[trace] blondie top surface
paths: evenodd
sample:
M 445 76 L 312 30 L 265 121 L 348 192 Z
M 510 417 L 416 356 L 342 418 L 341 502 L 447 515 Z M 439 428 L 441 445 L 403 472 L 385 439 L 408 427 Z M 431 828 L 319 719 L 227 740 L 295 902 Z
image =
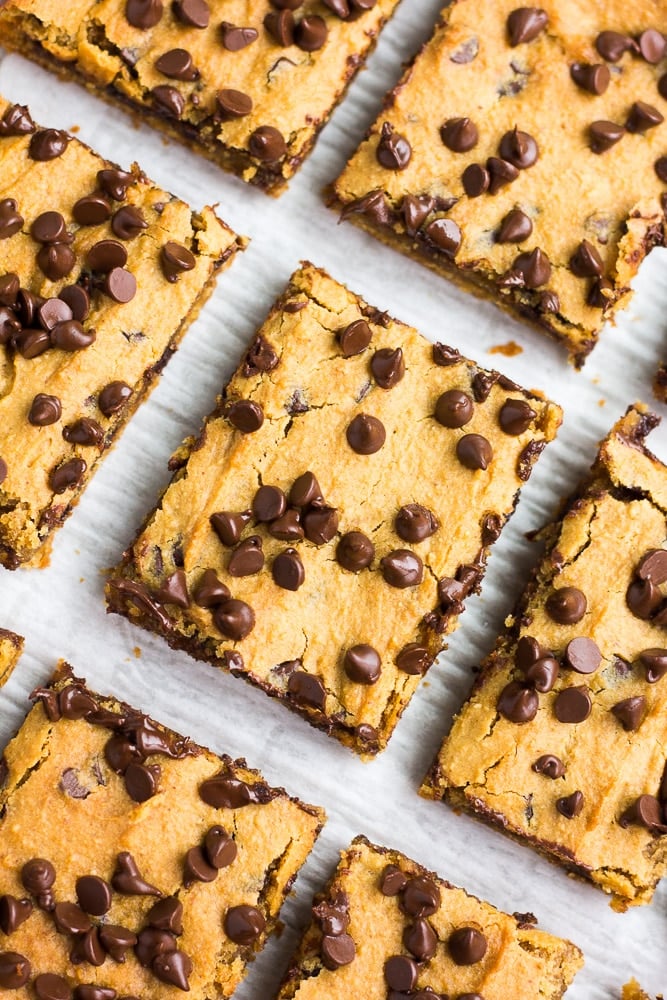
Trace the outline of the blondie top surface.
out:
M 574 363 L 581 364 L 595 343 L 604 320 L 629 300 L 629 283 L 647 251 L 664 241 L 663 196 L 667 179 L 664 117 L 667 112 L 666 7 L 658 0 L 625 3 L 620 0 L 546 0 L 541 7 L 520 7 L 512 0 L 460 0 L 443 10 L 441 24 L 388 99 L 369 135 L 334 186 L 338 204 L 355 222 L 443 273 L 539 325 L 565 344 Z
M 468 592 L 478 589 L 490 544 L 497 538 L 537 457 L 560 425 L 560 408 L 469 361 L 372 307 L 309 263 L 296 273 L 255 338 L 198 439 L 187 443 L 173 458 L 174 479 L 108 585 L 110 609 L 163 634 L 171 644 L 249 679 L 361 753 L 373 754 L 384 747 L 402 711 L 456 621 Z
M 174 4 L 157 0 L 76 0 L 65 5 L 58 0 L 9 0 L 0 14 L 0 41 L 68 77 L 74 76 L 105 95 L 138 109 L 156 124 L 253 184 L 278 194 L 309 152 L 318 133 L 372 47 L 383 24 L 399 0 L 292 0 L 278 3 L 225 0 L 224 4 L 199 0 L 178 0 Z
M 23 649 L 24 641 L 23 637 L 16 634 L 8 630 L 0 628 L 0 688 L 6 683 L 16 667 L 20 658 Z
M 441 797 L 510 832 L 613 895 L 616 908 L 648 902 L 667 864 L 667 777 L 665 746 L 667 739 L 667 662 L 664 586 L 667 576 L 665 516 L 667 509 L 667 470 L 642 444 L 657 419 L 638 403 L 621 419 L 602 443 L 589 480 L 570 501 L 560 522 L 545 530 L 548 549 L 524 595 L 445 742 L 423 790 L 426 795 Z
M 200 214 L 147 180 L 135 164 L 129 172 L 118 168 L 63 131 L 37 126 L 24 106 L 9 105 L 0 99 L 0 561 L 10 569 L 27 562 L 43 566 L 48 560 L 51 532 L 64 520 L 108 446 L 150 388 L 213 286 L 214 273 L 244 244 L 206 207 Z
M 278 1000 L 343 1000 L 351 995 L 383 1000 L 414 996 L 415 1000 L 445 1000 L 449 998 L 503 1000 L 520 995 L 522 1000 L 553 1000 L 562 996 L 583 962 L 580 950 L 573 944 L 537 929 L 533 914 L 508 915 L 433 874 L 398 852 L 371 844 L 359 836 L 341 856 L 341 862 L 324 892 L 315 899 L 312 922 L 288 970 Z
M 216 756 L 124 704 L 93 694 L 61 663 L 50 686 L 34 691 L 35 706 L 2 757 L 0 892 L 0 986 L 3 996 L 44 1000 L 112 1000 L 117 996 L 173 1000 L 185 991 L 195 1000 L 229 997 L 243 976 L 247 964 L 275 928 L 279 908 L 323 823 L 323 813 L 270 786 L 244 762 Z

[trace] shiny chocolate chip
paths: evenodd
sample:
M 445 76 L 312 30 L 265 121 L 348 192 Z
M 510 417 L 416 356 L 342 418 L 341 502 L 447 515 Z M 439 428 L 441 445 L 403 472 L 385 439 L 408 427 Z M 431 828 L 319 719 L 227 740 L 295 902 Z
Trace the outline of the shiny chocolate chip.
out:
M 17 210 L 17 203 L 15 199 L 4 199 L 0 201 L 0 240 L 8 239 L 20 231 L 24 223 L 24 218 Z
M 44 329 L 48 331 L 52 330 L 57 323 L 72 320 L 73 314 L 67 303 L 58 298 L 48 298 L 39 306 L 38 311 L 39 322 Z
M 60 933 L 73 935 L 84 934 L 91 930 L 92 925 L 88 916 L 81 907 L 76 904 L 68 902 L 60 902 L 55 905 L 53 913 L 53 917 L 56 928 Z
M 456 454 L 459 461 L 463 466 L 471 470 L 487 470 L 493 458 L 493 450 L 491 444 L 484 436 L 477 434 L 466 434 L 458 440 L 456 446 Z
M 91 194 L 83 197 L 77 201 L 73 207 L 72 212 L 74 218 L 77 223 L 82 226 L 91 226 L 100 225 L 107 221 L 111 215 L 111 204 L 108 197 L 101 192 L 94 192 Z
M 522 277 L 524 283 L 527 288 L 534 289 L 546 284 L 549 280 L 552 272 L 551 265 L 547 257 L 541 249 L 538 247 L 533 250 L 519 255 L 515 260 L 511 268 Z
M 322 48 L 326 43 L 328 36 L 328 29 L 325 21 L 320 15 L 309 15 L 303 17 L 295 27 L 294 34 L 294 41 L 301 50 L 308 52 L 316 51 Z
M 369 346 L 372 338 L 372 332 L 367 322 L 363 319 L 359 319 L 349 324 L 337 333 L 337 338 L 340 345 L 343 356 L 347 358 L 360 354 Z
M 388 987 L 400 993 L 408 993 L 413 990 L 417 982 L 419 970 L 415 960 L 406 955 L 396 955 L 387 959 L 384 964 L 384 976 Z
M 253 102 L 251 97 L 244 92 L 229 88 L 218 90 L 216 97 L 217 107 L 220 115 L 223 120 L 230 120 L 242 118 L 251 114 L 253 107 Z
M 162 769 L 156 764 L 147 765 L 136 763 L 130 763 L 124 773 L 124 781 L 127 793 L 132 800 L 139 803 L 147 801 L 157 793 Z
M 578 790 L 569 795 L 556 799 L 556 808 L 558 812 L 566 818 L 571 820 L 577 817 L 582 812 L 584 805 L 584 797 L 582 792 Z
M 527 239 L 531 234 L 533 229 L 533 225 L 529 216 L 524 213 L 521 209 L 513 209 L 504 218 L 496 235 L 496 242 L 501 244 L 512 243 L 520 243 Z
M 175 986 L 182 991 L 189 991 L 189 977 L 192 973 L 193 967 L 192 959 L 185 953 L 177 949 L 169 953 L 157 955 L 151 965 L 151 970 L 155 977 L 166 984 Z
M 252 507 L 252 511 L 255 518 L 258 522 L 269 522 L 283 515 L 285 512 L 287 504 L 286 497 L 282 489 L 278 487 L 270 485 L 262 485 L 257 491 L 253 500 Z
M 629 36 L 615 31 L 606 30 L 599 33 L 595 41 L 595 47 L 602 58 L 609 62 L 617 62 L 625 52 L 634 49 L 634 42 Z
M 116 168 L 105 168 L 97 172 L 97 182 L 102 190 L 114 200 L 121 201 L 125 199 L 128 187 L 136 182 L 133 174 Z
M 55 974 L 49 973 L 44 973 L 37 976 L 33 982 L 33 986 L 37 1000 L 71 1000 L 72 996 L 72 991 L 67 981 L 63 978 Z
M 260 404 L 250 400 L 238 400 L 232 404 L 227 412 L 227 416 L 232 426 L 244 434 L 252 433 L 258 430 L 264 423 L 264 415 L 263 410 Z
M 271 522 L 268 527 L 268 531 L 271 536 L 279 540 L 286 541 L 301 541 L 304 537 L 304 530 L 301 524 L 301 516 L 298 510 L 292 508 L 288 508 L 285 514 Z
M 402 906 L 405 912 L 414 917 L 426 917 L 431 916 L 441 907 L 441 896 L 440 889 L 432 879 L 426 876 L 417 876 L 409 879 L 403 893 Z
M 390 586 L 401 589 L 420 585 L 423 579 L 423 563 L 420 557 L 410 549 L 397 549 L 380 559 L 380 567 L 384 579 Z
M 58 466 L 51 471 L 48 478 L 50 488 L 55 494 L 60 494 L 79 486 L 87 469 L 87 463 L 82 459 L 74 458 Z
M 428 240 L 447 256 L 452 259 L 456 256 L 461 245 L 462 239 L 461 231 L 457 223 L 451 219 L 441 217 L 434 220 L 424 229 L 424 233 Z
M 215 625 L 222 634 L 233 641 L 239 641 L 247 637 L 255 626 L 255 614 L 252 608 L 246 603 L 237 599 L 230 599 L 215 606 L 213 612 L 213 621 Z
M 56 323 L 50 332 L 50 341 L 53 347 L 70 352 L 81 350 L 90 346 L 96 340 L 96 331 L 91 329 L 86 330 L 77 320 L 69 320 Z
M 282 9 L 277 11 L 271 11 L 265 15 L 263 22 L 265 28 L 268 33 L 277 44 L 283 47 L 287 47 L 293 44 L 294 40 L 294 31 L 295 25 L 293 13 L 288 9 Z
M 227 571 L 232 577 L 243 577 L 259 573 L 263 567 L 265 559 L 262 547 L 262 539 L 254 534 L 238 544 L 231 554 L 228 562 Z
M 562 724 L 577 724 L 586 720 L 591 713 L 592 705 L 590 694 L 585 686 L 566 687 L 558 693 L 554 701 L 554 711 L 557 718 Z
M 156 929 L 170 932 L 175 935 L 180 935 L 183 931 L 182 919 L 183 915 L 183 905 L 176 897 L 167 897 L 157 901 L 148 911 L 146 915 L 146 921 L 149 926 Z
M 89 418 L 81 418 L 68 425 L 63 430 L 63 437 L 68 443 L 93 446 L 92 445 L 100 445 L 104 437 L 104 433 L 100 425 L 95 421 Z
M 231 836 L 221 826 L 217 825 L 210 828 L 205 837 L 204 849 L 207 860 L 215 869 L 225 868 L 232 864 L 237 856 L 237 845 Z
M 539 154 L 537 143 L 531 135 L 516 128 L 505 133 L 501 139 L 499 146 L 500 157 L 511 164 L 519 170 L 529 168 L 537 161 Z
M 0 929 L 6 935 L 11 935 L 29 918 L 33 910 L 33 905 L 30 900 L 26 898 L 20 899 L 8 894 L 0 896 Z
M 155 61 L 155 68 L 166 77 L 183 81 L 193 81 L 199 77 L 199 71 L 194 67 L 192 56 L 186 49 L 180 48 L 175 48 L 164 53 Z
M 590 147 L 592 152 L 596 154 L 600 154 L 607 151 L 620 141 L 625 133 L 625 128 L 621 125 L 605 120 L 598 120 L 591 123 L 589 130 Z
M 619 820 L 619 824 L 624 828 L 630 825 L 639 825 L 653 832 L 666 833 L 667 829 L 664 820 L 660 801 L 655 796 L 648 794 L 642 794 L 626 809 Z
M 667 674 L 667 649 L 661 648 L 649 648 L 639 653 L 639 659 L 646 671 L 646 678 L 649 683 L 655 683 Z
M 196 846 L 187 851 L 184 862 L 184 884 L 187 888 L 196 882 L 210 883 L 215 880 L 218 874 L 218 869 L 210 864 L 203 850 L 200 846 Z
M 111 227 L 114 234 L 120 239 L 127 241 L 131 240 L 137 237 L 141 231 L 148 228 L 148 224 L 145 220 L 141 211 L 133 205 L 127 205 L 117 210 L 114 214 L 111 223 Z
M 569 642 L 565 648 L 564 659 L 565 665 L 581 674 L 592 674 L 598 669 L 602 660 L 601 653 L 596 643 L 588 637 L 577 637 Z
M 420 962 L 430 961 L 435 954 L 438 942 L 438 937 L 428 921 L 422 917 L 418 917 L 405 930 L 403 936 L 403 944 L 412 955 Z
M 78 285 L 70 285 L 62 288 L 58 296 L 70 308 L 73 319 L 82 322 L 87 318 L 90 308 L 90 298 L 88 292 L 82 287 Z
M 207 0 L 175 0 L 173 6 L 173 10 L 176 17 L 183 24 L 200 29 L 208 27 L 210 16 L 210 8 Z
M 412 147 L 406 138 L 394 130 L 393 126 L 386 121 L 381 128 L 379 143 L 376 148 L 376 158 L 379 164 L 386 169 L 395 170 L 405 170 L 409 164 L 412 156 Z
M 604 265 L 599 253 L 596 249 L 589 241 L 584 239 L 579 245 L 574 253 L 570 258 L 569 265 L 571 271 L 578 277 L 599 277 L 603 274 Z
M 533 720 L 537 714 L 539 706 L 539 699 L 537 693 L 532 689 L 517 681 L 511 681 L 504 687 L 499 696 L 497 704 L 498 712 L 509 721 L 519 724 L 527 723 Z
M 229 908 L 223 920 L 223 925 L 226 935 L 236 944 L 247 946 L 252 944 L 258 939 L 265 929 L 266 921 L 261 911 L 256 907 L 249 905 L 238 905 Z
M 302 515 L 303 529 L 306 538 L 314 544 L 319 546 L 327 543 L 333 539 L 337 533 L 339 521 L 339 515 L 337 509 L 326 506 L 313 505 Z
M 454 931 L 450 936 L 447 943 L 449 953 L 454 962 L 460 966 L 466 966 L 476 964 L 484 958 L 488 947 L 485 935 L 477 929 L 472 927 L 461 927 Z
M 427 647 L 417 642 L 408 644 L 401 649 L 397 655 L 395 661 L 396 667 L 406 673 L 415 676 L 420 676 L 426 673 L 433 661 L 433 657 Z
M 193 592 L 193 598 L 196 605 L 200 607 L 211 608 L 222 603 L 230 598 L 231 594 L 228 587 L 220 581 L 214 569 L 206 569 Z
M 467 196 L 471 198 L 478 197 L 489 189 L 490 183 L 490 173 L 488 169 L 480 164 L 474 163 L 467 166 L 463 172 L 462 177 L 462 182 L 464 190 Z
M 228 511 L 223 511 L 212 514 L 210 518 L 210 522 L 213 529 L 223 544 L 230 547 L 237 544 L 245 527 L 251 519 L 252 514 L 251 510 L 238 512 Z
M 361 455 L 369 455 L 378 452 L 384 444 L 386 439 L 386 431 L 382 422 L 377 418 L 368 414 L 358 414 L 349 424 L 346 431 L 346 438 L 352 450 Z
M 510 45 L 514 47 L 520 44 L 533 41 L 544 31 L 548 24 L 548 16 L 545 10 L 535 7 L 522 7 L 512 10 L 507 19 L 507 29 Z
M 374 545 L 368 537 L 359 531 L 350 531 L 342 536 L 336 548 L 336 559 L 343 568 L 355 573 L 370 566 L 374 558 L 375 552 Z
M 356 947 L 353 939 L 349 934 L 344 933 L 339 935 L 324 935 L 321 944 L 321 954 L 323 963 L 325 967 L 332 971 L 347 965 L 351 963 L 356 956 Z
M 277 586 L 290 591 L 297 591 L 305 581 L 305 572 L 303 564 L 295 548 L 288 548 L 276 556 L 272 564 L 272 577 Z
M 544 754 L 535 761 L 532 766 L 532 770 L 553 780 L 560 778 L 565 774 L 565 767 L 562 761 L 556 755 L 550 754 Z
M 383 389 L 391 389 L 401 381 L 405 373 L 405 365 L 402 348 L 384 348 L 376 351 L 371 359 L 370 368 L 376 383 Z
M 381 659 L 377 651 L 371 646 L 367 644 L 359 644 L 349 648 L 345 653 L 343 665 L 346 676 L 353 682 L 366 685 L 375 684 L 381 675 Z
M 625 731 L 634 731 L 638 730 L 646 714 L 646 698 L 643 696 L 635 696 L 618 701 L 611 709 L 612 712 L 621 723 Z
M 56 880 L 56 872 L 54 867 L 48 860 L 39 858 L 33 858 L 24 864 L 21 870 L 21 881 L 25 889 L 33 896 L 38 896 L 50 889 L 54 884 Z
M 98 406 L 104 416 L 110 417 L 122 409 L 132 395 L 132 389 L 124 381 L 113 381 L 103 388 L 99 394 L 98 399 Z
M 76 257 L 70 246 L 64 242 L 42 246 L 37 255 L 37 262 L 44 275 L 52 281 L 58 281 L 67 276 L 74 268 L 76 261 Z
M 312 472 L 308 471 L 298 477 L 294 482 L 289 493 L 289 501 L 290 505 L 300 508 L 308 507 L 315 502 L 322 501 L 323 497 L 320 485 L 315 476 Z
M 167 280 L 172 283 L 176 282 L 182 273 L 194 270 L 196 263 L 195 255 L 188 249 L 182 245 L 174 241 L 167 241 L 161 249 L 160 254 L 160 265 L 163 273 Z
M 638 133 L 642 134 L 660 124 L 664 121 L 664 116 L 653 106 L 641 101 L 637 101 L 632 104 L 625 126 L 627 131 L 631 133 Z
M 86 913 L 96 916 L 102 916 L 107 913 L 111 906 L 112 897 L 110 885 L 99 876 L 89 875 L 79 877 L 76 882 L 76 893 L 79 905 Z
M 474 410 L 473 402 L 470 396 L 463 391 L 452 389 L 440 395 L 436 403 L 434 414 L 440 424 L 448 428 L 459 428 L 465 426 L 472 418 Z
M 525 682 L 541 693 L 545 693 L 551 691 L 559 674 L 559 663 L 554 657 L 548 656 L 540 657 L 524 671 Z
M 126 927 L 115 924 L 103 924 L 99 929 L 99 940 L 106 953 L 110 955 L 113 960 L 119 962 L 124 962 L 129 951 L 136 946 L 138 939 L 137 935 Z
M 326 690 L 319 677 L 304 671 L 297 670 L 289 676 L 287 691 L 298 703 L 324 710 L 326 703 Z
M 596 96 L 603 94 L 607 89 L 609 85 L 611 77 L 608 67 L 604 64 L 589 64 L 577 62 L 570 65 L 570 74 L 573 81 L 581 88 Z
M 33 399 L 28 416 L 29 422 L 34 426 L 46 426 L 55 423 L 60 419 L 62 412 L 62 408 L 60 400 L 55 396 L 42 393 L 38 393 Z
M 66 132 L 50 128 L 37 131 L 32 135 L 29 146 L 29 155 L 31 159 L 40 162 L 47 162 L 62 156 L 72 138 Z
M 29 109 L 25 106 L 14 104 L 7 107 L 0 121 L 0 137 L 28 135 L 35 132 L 35 126 L 30 116 Z
M 405 541 L 412 543 L 420 542 L 433 535 L 440 526 L 437 517 L 428 508 L 416 503 L 402 506 L 396 516 L 394 527 L 397 534 Z
M 287 153 L 287 144 L 281 132 L 273 126 L 264 125 L 257 128 L 250 136 L 248 142 L 248 149 L 251 155 L 262 162 L 272 163 L 281 160 Z
M 536 411 L 524 400 L 520 400 L 511 398 L 506 400 L 500 410 L 498 419 L 500 426 L 503 432 L 511 436 L 518 436 L 526 432 L 536 417 Z
M 29 960 L 20 953 L 9 951 L 4 952 L 0 952 L 0 987 L 9 990 L 18 990 L 25 986 L 29 982 L 32 970 Z
M 583 592 L 575 587 L 567 586 L 556 589 L 550 594 L 545 603 L 545 608 L 550 618 L 558 624 L 569 625 L 578 623 L 585 615 L 587 608 L 587 599 Z
M 385 867 L 380 877 L 379 888 L 383 895 L 391 897 L 398 896 L 404 889 L 407 884 L 408 878 L 397 865 L 390 864 Z
M 476 125 L 467 117 L 447 119 L 440 128 L 440 136 L 444 145 L 454 152 L 466 152 L 475 147 L 479 139 L 479 134 Z
M 162 895 L 159 889 L 149 883 L 143 878 L 133 857 L 129 852 L 122 852 L 118 854 L 115 869 L 111 881 L 112 887 L 118 892 L 125 895 L 153 895 L 158 896 Z

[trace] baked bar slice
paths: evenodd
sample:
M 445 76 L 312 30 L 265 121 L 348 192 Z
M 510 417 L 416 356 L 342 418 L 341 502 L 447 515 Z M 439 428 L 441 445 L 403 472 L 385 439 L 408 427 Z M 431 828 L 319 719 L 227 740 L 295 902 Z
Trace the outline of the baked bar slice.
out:
M 24 638 L 6 629 L 0 629 L 0 688 L 8 681 L 16 666 L 23 650 Z
M 77 80 L 102 96 L 140 112 L 141 117 L 251 183 L 278 195 L 310 151 L 318 134 L 374 44 L 382 27 L 399 0 L 263 0 L 249 4 L 246 0 L 225 0 L 223 5 L 205 0 L 78 0 L 65 4 L 52 0 L 9 0 L 0 12 L 0 42 L 66 77 Z
M 623 987 L 622 1000 L 651 1000 L 648 994 L 643 991 L 637 982 L 634 978 Z M 662 1000 L 662 997 L 658 997 L 657 1000 Z
M 173 646 L 248 679 L 360 753 L 373 754 L 384 747 L 401 713 L 455 623 L 467 594 L 478 589 L 491 543 L 496 540 L 538 455 L 558 430 L 560 408 L 461 357 L 455 350 L 428 342 L 412 329 L 373 308 L 311 264 L 296 272 L 249 348 L 198 439 L 187 443 L 173 458 L 174 479 L 107 586 L 109 608 L 162 635 Z
M 216 274 L 244 243 L 206 207 L 200 214 L 148 181 L 136 165 L 124 172 L 63 131 L 35 126 L 26 107 L 0 102 L 0 388 L 0 562 L 10 570 L 22 564 L 42 566 L 48 561 L 52 533 L 70 513 L 105 451 L 148 392 L 214 286 Z
M 436 32 L 390 95 L 369 134 L 335 185 L 336 204 L 347 218 L 453 280 L 540 326 L 563 344 L 578 367 L 596 343 L 603 322 L 629 301 L 631 279 L 651 247 L 664 243 L 664 200 L 667 171 L 664 117 L 667 113 L 666 8 L 660 0 L 591 2 L 580 0 L 546 0 L 538 7 L 520 7 L 515 0 L 460 0 L 446 6 Z
M 231 996 L 266 937 L 276 929 L 278 910 L 323 823 L 324 813 L 270 786 L 242 760 L 218 757 L 115 699 L 95 695 L 61 662 L 50 685 L 33 693 L 35 705 L 18 733 L 5 749 L 0 786 L 0 835 L 3 847 L 0 868 L 0 987 L 17 1000 L 109 1000 L 122 996 L 158 1000 L 174 1000 L 185 991 L 194 1000 Z
M 667 647 L 664 584 L 667 578 L 666 522 L 667 470 L 644 446 L 644 438 L 659 420 L 638 403 L 620 420 L 602 443 L 590 477 L 570 500 L 560 521 L 544 531 L 548 551 L 476 682 L 469 701 L 458 715 L 422 790 L 426 796 L 440 797 L 513 835 L 613 895 L 615 908 L 648 902 L 667 865 Z
M 369 996 L 414 997 L 424 1000 L 446 1000 L 451 997 L 505 1000 L 519 989 L 522 1000 L 552 1000 L 562 997 L 583 962 L 580 950 L 571 943 L 537 929 L 533 914 L 508 915 L 456 887 L 396 851 L 370 844 L 365 837 L 357 837 L 341 857 L 341 863 L 323 893 L 316 897 L 311 923 L 286 975 L 277 1000 L 310 1000 L 358 995 L 360 982 Z

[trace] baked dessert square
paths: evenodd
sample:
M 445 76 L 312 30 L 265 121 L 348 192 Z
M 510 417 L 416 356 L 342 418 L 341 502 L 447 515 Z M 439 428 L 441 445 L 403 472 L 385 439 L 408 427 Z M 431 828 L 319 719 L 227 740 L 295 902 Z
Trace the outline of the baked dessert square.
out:
M 596 343 L 603 322 L 628 303 L 631 280 L 651 247 L 664 244 L 664 211 L 667 176 L 665 150 L 667 102 L 666 8 L 659 0 L 636 3 L 571 0 L 547 0 L 538 7 L 520 7 L 512 0 L 461 0 L 447 5 L 435 33 L 388 97 L 374 126 L 335 184 L 335 202 L 346 218 L 476 293 L 536 324 L 563 344 L 578 367 Z
M 487 660 L 422 789 L 425 796 L 439 797 L 512 835 L 613 895 L 615 909 L 649 902 L 667 864 L 667 687 L 666 538 L 667 468 L 645 448 L 644 439 L 659 419 L 638 403 L 618 422 L 601 445 L 590 475 L 567 504 L 560 520 L 542 532 L 548 548 L 497 646 Z
M 493 372 L 485 371 L 442 344 L 433 345 L 412 329 L 372 307 L 311 264 L 297 271 L 254 339 L 197 440 L 191 440 L 173 457 L 174 478 L 108 584 L 109 608 L 162 635 L 173 646 L 248 679 L 360 753 L 373 754 L 383 748 L 416 687 L 455 624 L 466 596 L 479 588 L 490 544 L 496 540 L 535 461 L 560 424 L 560 409 Z
M 201 0 L 79 0 L 65 5 L 54 0 L 7 0 L 0 13 L 0 42 L 68 79 L 77 80 L 102 97 L 119 103 L 231 172 L 273 194 L 279 194 L 310 151 L 320 131 L 373 46 L 382 27 L 399 0 L 265 0 L 249 3 L 244 0 L 225 0 L 224 4 Z
M 584 960 L 574 944 L 537 929 L 533 914 L 506 914 L 428 871 L 399 852 L 370 844 L 365 837 L 357 837 L 341 855 L 341 863 L 322 894 L 316 896 L 312 921 L 283 981 L 277 1000 L 313 1000 L 325 997 L 359 996 L 363 987 L 364 996 L 416 997 L 420 1000 L 446 1000 L 450 997 L 502 1000 L 515 995 L 519 983 L 522 1000 L 553 1000 L 562 997 Z
M 0 101 L 0 166 L 4 183 L 0 199 L 0 524 L 0 563 L 12 570 L 22 564 L 41 566 L 47 564 L 53 533 L 69 514 L 103 455 L 150 389 L 214 286 L 216 274 L 244 244 L 208 207 L 198 212 L 150 182 L 135 164 L 128 172 L 103 159 L 64 131 L 36 126 L 26 107 Z
M 277 926 L 278 912 L 324 821 L 323 812 L 271 787 L 242 760 L 219 757 L 117 700 L 93 694 L 62 661 L 49 685 L 33 692 L 34 707 L 0 759 L 0 835 L 3 847 L 0 871 L 0 987 L 3 995 L 29 1000 L 111 1000 L 123 996 L 157 1000 L 174 1000 L 185 992 L 194 1000 L 231 996 L 257 951 Z
M 6 629 L 0 629 L 0 688 L 8 681 L 16 666 L 23 650 L 24 642 L 24 638 Z

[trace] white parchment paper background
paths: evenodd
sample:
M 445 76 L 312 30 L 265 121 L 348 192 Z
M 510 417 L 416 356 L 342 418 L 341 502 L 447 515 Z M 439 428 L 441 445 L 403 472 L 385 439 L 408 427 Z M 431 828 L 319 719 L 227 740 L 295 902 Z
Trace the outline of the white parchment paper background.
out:
M 506 911 L 535 911 L 544 930 L 572 938 L 586 953 L 586 966 L 567 995 L 574 1000 L 619 998 L 621 985 L 634 973 L 650 991 L 667 990 L 667 885 L 662 885 L 651 906 L 613 914 L 606 896 L 471 819 L 454 815 L 445 805 L 421 800 L 415 792 L 471 682 L 470 668 L 491 648 L 497 631 L 521 589 L 536 553 L 523 534 L 545 521 L 591 463 L 597 441 L 632 400 L 651 401 L 650 382 L 659 359 L 667 355 L 667 253 L 655 251 L 637 281 L 633 305 L 606 334 L 581 374 L 570 369 L 562 352 L 548 340 L 367 237 L 348 224 L 340 225 L 321 200 L 322 187 L 336 176 L 378 110 L 383 92 L 399 77 L 400 65 L 427 36 L 440 8 L 440 0 L 404 0 L 368 65 L 323 133 L 313 156 L 281 200 L 270 199 L 85 93 L 0 50 L 0 91 L 6 98 L 29 104 L 38 123 L 78 130 L 79 137 L 123 166 L 137 159 L 148 174 L 194 206 L 219 202 L 222 217 L 253 242 L 222 279 L 149 401 L 135 417 L 55 543 L 51 567 L 44 571 L 0 572 L 0 623 L 27 636 L 26 654 L 12 680 L 0 694 L 0 746 L 14 732 L 26 712 L 28 691 L 47 678 L 58 656 L 67 657 L 97 690 L 116 694 L 217 751 L 245 757 L 271 781 L 327 809 L 330 819 L 283 912 L 288 929 L 255 962 L 237 1000 L 268 1000 L 274 993 L 308 911 L 310 897 L 333 869 L 338 852 L 357 832 L 398 849 Z M 166 460 L 185 435 L 196 431 L 254 331 L 302 257 L 314 261 L 374 304 L 528 387 L 539 387 L 565 408 L 565 421 L 557 442 L 547 449 L 524 492 L 517 513 L 494 550 L 481 597 L 471 598 L 457 634 L 404 715 L 387 752 L 369 766 L 248 685 L 194 661 L 103 610 L 103 568 L 114 564 L 168 479 Z M 512 339 L 524 349 L 512 359 L 487 352 Z M 653 433 L 650 446 L 667 460 L 667 427 Z

